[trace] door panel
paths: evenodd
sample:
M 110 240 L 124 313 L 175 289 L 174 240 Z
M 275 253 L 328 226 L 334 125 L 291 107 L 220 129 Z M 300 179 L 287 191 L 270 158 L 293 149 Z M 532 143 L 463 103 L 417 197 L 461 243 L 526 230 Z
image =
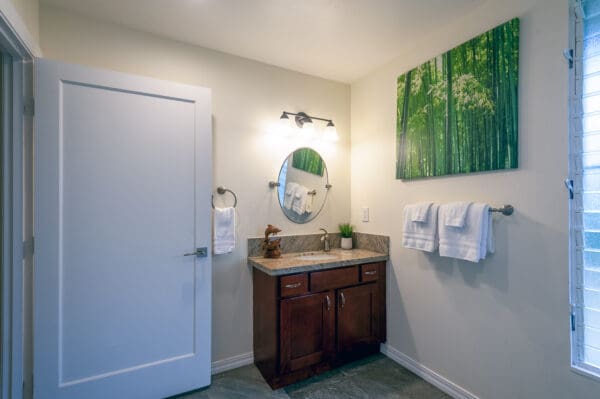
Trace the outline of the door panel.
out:
M 210 247 L 210 92 L 205 89 L 40 60 L 36 65 L 36 187 L 35 194 L 36 230 L 34 336 L 35 398 L 163 397 L 208 385 L 210 381 L 210 351 L 211 259 L 182 256 L 200 246 Z
M 294 371 L 321 362 L 330 356 L 334 351 L 335 329 L 335 309 L 333 292 L 324 292 L 326 293 L 315 294 L 281 300 L 281 359 L 280 364 L 282 371 Z
M 100 374 L 194 353 L 193 338 L 193 285 L 184 288 L 185 282 L 195 282 L 195 271 L 190 260 L 172 256 L 194 246 L 194 153 L 193 104 L 107 89 L 64 83 L 63 87 L 62 136 L 63 160 L 62 276 L 60 318 L 62 353 L 62 381 L 66 383 Z M 152 117 L 152 126 L 139 130 L 139 120 L 147 110 Z M 176 141 L 165 132 L 180 132 Z M 98 114 L 98 104 L 109 117 L 105 118 Z M 88 122 L 98 117 L 93 125 Z
M 359 352 L 368 346 L 379 342 L 379 332 L 380 318 L 378 288 L 375 283 L 367 284 L 338 290 L 338 351 L 341 353 L 355 351 Z

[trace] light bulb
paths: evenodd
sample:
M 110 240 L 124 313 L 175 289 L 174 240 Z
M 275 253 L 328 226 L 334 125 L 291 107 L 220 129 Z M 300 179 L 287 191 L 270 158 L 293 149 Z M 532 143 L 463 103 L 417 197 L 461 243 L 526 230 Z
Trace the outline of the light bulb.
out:
M 332 121 L 329 121 L 326 128 L 323 136 L 323 140 L 332 142 L 337 141 L 339 140 L 339 136 L 337 132 L 336 128 Z
M 312 121 L 313 120 L 305 120 L 302 126 L 302 135 L 307 138 L 311 138 L 313 137 L 315 132 L 314 125 Z
M 287 113 L 284 112 L 281 116 L 279 122 L 279 133 L 284 136 L 288 136 L 291 135 L 291 129 L 290 120 L 287 114 Z

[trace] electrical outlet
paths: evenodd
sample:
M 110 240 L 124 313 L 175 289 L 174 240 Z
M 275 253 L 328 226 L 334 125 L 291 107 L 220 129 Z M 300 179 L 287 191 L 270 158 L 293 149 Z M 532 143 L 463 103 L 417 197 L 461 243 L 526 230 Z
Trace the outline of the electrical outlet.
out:
M 369 208 L 367 207 L 363 207 L 362 210 L 363 214 L 362 215 L 362 221 L 365 222 L 369 222 Z

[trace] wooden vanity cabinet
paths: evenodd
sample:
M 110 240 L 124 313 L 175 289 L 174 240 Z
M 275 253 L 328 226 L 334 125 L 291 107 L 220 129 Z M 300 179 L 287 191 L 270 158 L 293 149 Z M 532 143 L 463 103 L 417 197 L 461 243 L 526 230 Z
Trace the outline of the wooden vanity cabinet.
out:
M 257 269 L 253 268 L 254 326 L 254 362 L 270 386 L 274 389 L 314 375 L 348 361 L 379 352 L 379 344 L 385 341 L 385 262 L 367 264 L 280 276 L 271 276 Z
M 340 289 L 338 293 L 337 330 L 337 351 L 339 355 L 353 358 L 364 353 L 369 353 L 372 346 L 379 343 L 381 339 L 380 328 L 380 307 L 378 295 L 378 285 L 373 282 L 367 284 Z
M 333 303 L 335 295 L 331 292 L 326 292 L 284 299 L 280 303 L 280 369 L 282 373 L 299 370 L 331 359 L 335 351 L 335 309 Z

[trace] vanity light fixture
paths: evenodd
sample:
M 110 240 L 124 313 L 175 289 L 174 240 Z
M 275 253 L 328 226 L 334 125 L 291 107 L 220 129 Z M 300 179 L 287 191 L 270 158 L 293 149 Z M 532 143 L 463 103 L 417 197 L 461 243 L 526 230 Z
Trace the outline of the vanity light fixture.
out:
M 280 118 L 279 123 L 280 133 L 285 136 L 289 136 L 291 133 L 291 127 L 290 120 L 287 114 L 284 112 Z
M 327 141 L 338 141 L 339 137 L 336 129 L 332 121 L 330 120 L 327 124 L 324 134 L 323 139 Z
M 283 112 L 280 118 L 280 122 L 282 129 L 287 132 L 290 127 L 290 115 L 294 116 L 296 124 L 302 131 L 303 135 L 307 137 L 312 137 L 314 134 L 314 125 L 313 120 L 319 120 L 327 123 L 323 137 L 323 140 L 328 141 L 335 141 L 339 140 L 339 136 L 332 120 L 318 117 L 310 116 L 303 112 L 295 113 L 284 111 Z

